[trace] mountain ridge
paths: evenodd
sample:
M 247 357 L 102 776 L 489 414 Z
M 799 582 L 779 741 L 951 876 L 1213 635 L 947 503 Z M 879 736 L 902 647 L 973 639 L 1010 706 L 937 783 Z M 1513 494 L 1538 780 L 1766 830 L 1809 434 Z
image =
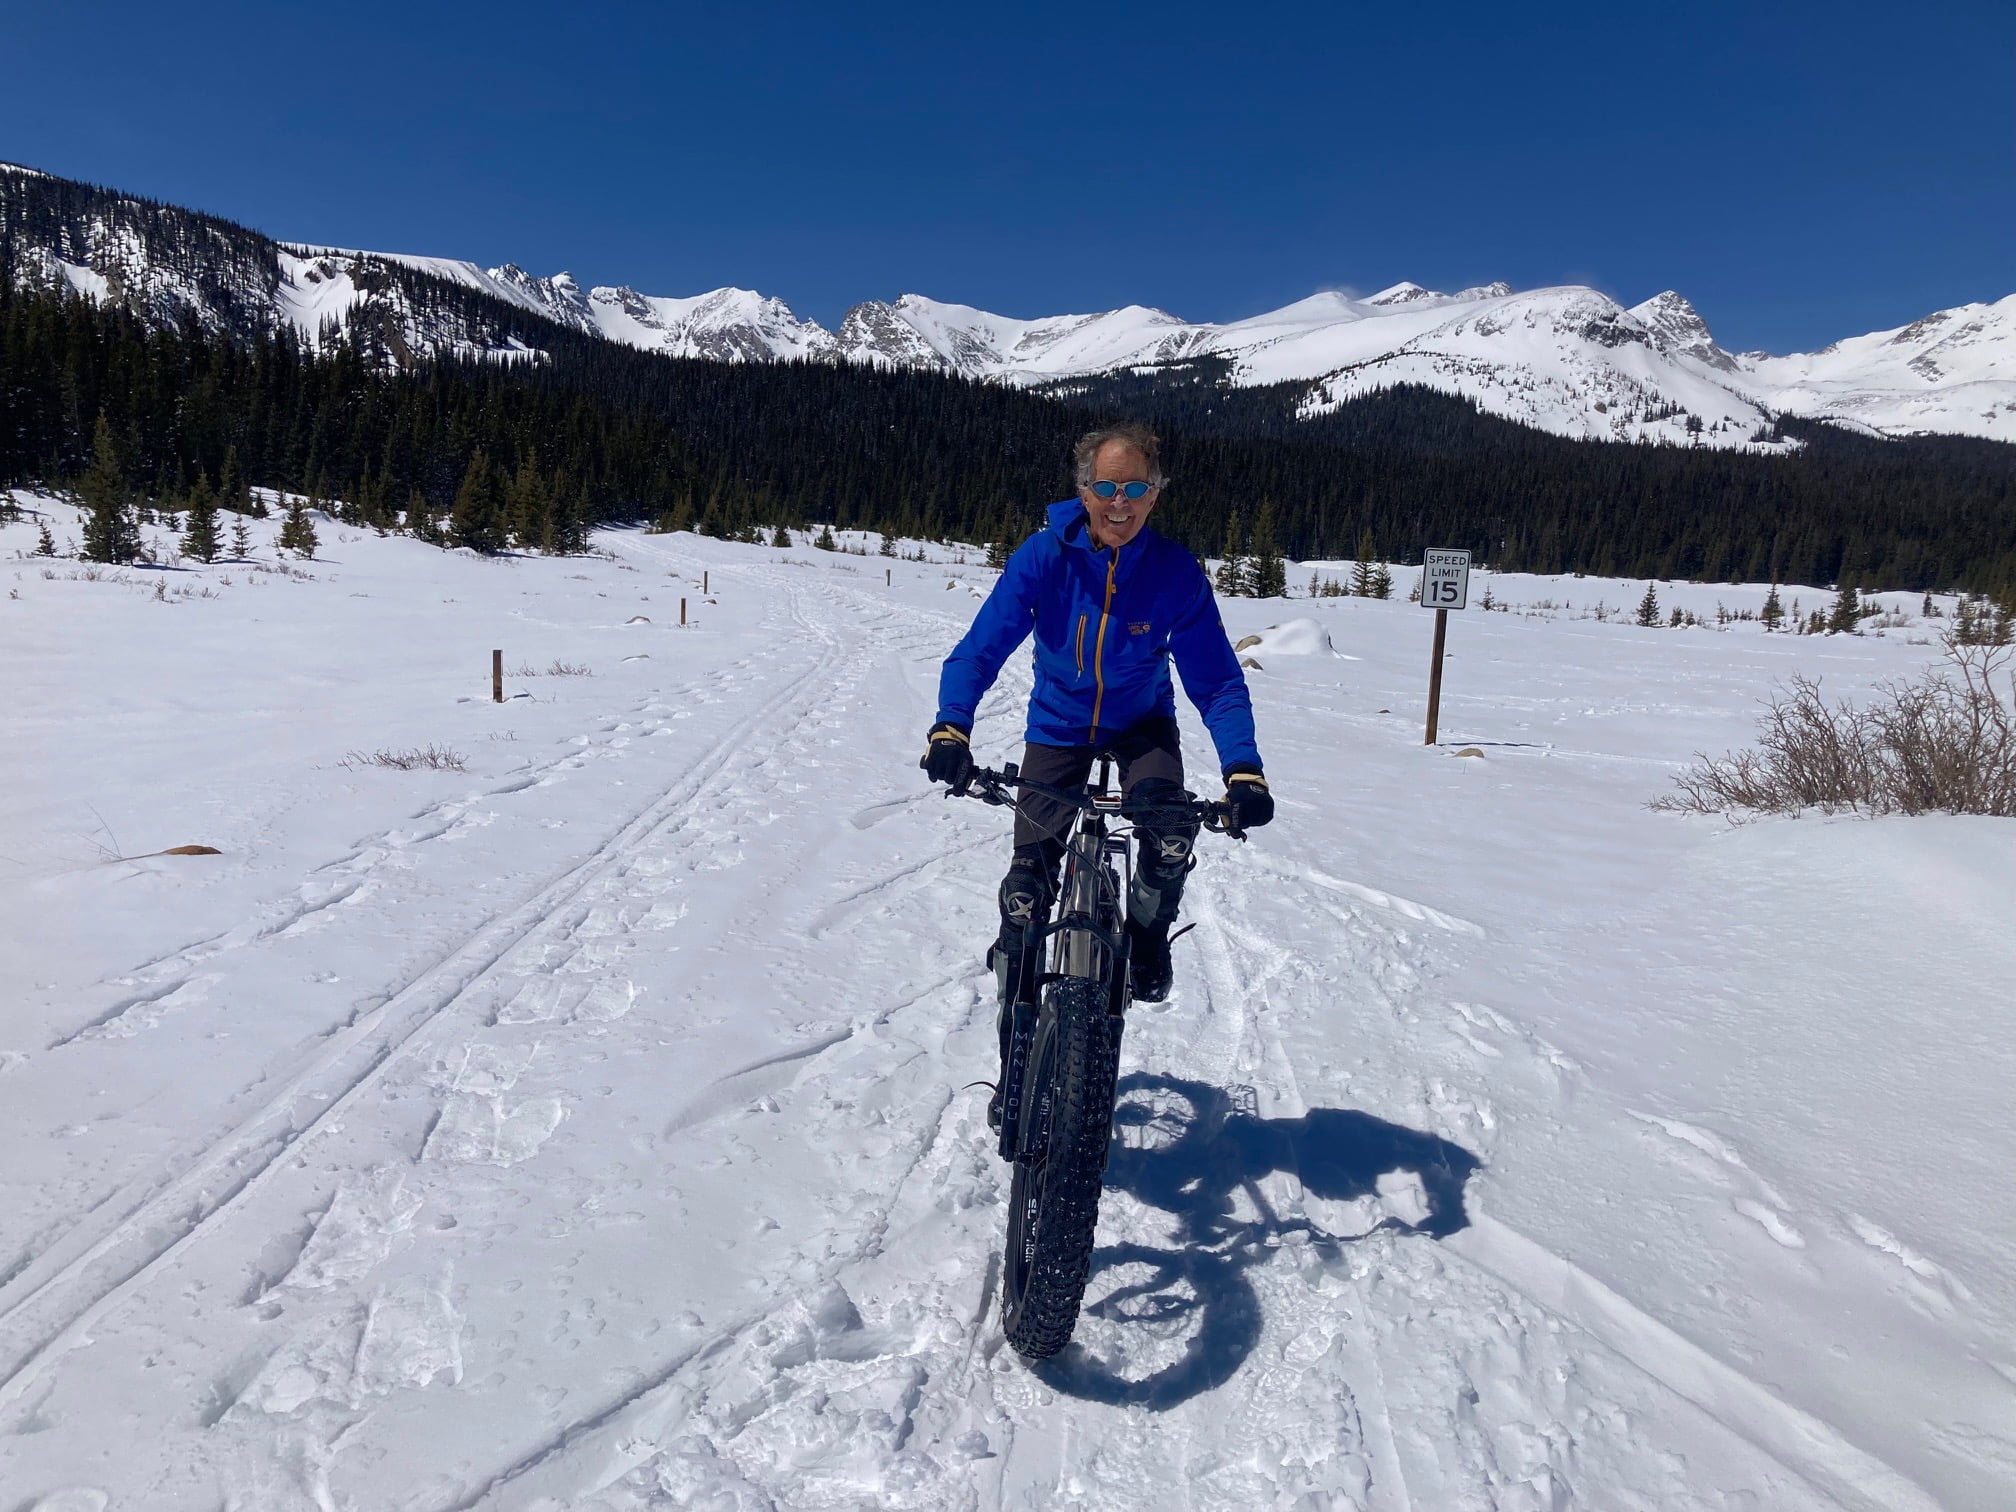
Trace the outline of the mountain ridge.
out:
M 1809 354 L 1728 353 L 1686 296 L 1669 289 L 1629 307 L 1587 285 L 1515 290 L 1503 281 L 1446 293 L 1404 281 L 1361 299 L 1333 289 L 1233 322 L 1194 322 L 1149 306 L 1022 319 L 912 293 L 854 304 L 835 331 L 797 316 L 783 300 L 732 286 L 688 296 L 649 295 L 623 284 L 584 288 L 566 271 L 540 278 L 516 266 L 273 240 L 213 216 L 0 164 L 0 243 L 14 279 L 126 305 L 145 318 L 248 333 L 289 327 L 309 344 L 362 335 L 395 364 L 439 353 L 535 361 L 542 347 L 534 320 L 666 356 L 733 362 L 816 361 L 928 370 L 1031 389 L 1217 357 L 1230 387 L 1306 384 L 1296 414 L 1311 418 L 1380 389 L 1411 383 L 1466 398 L 1488 413 L 1555 434 L 1583 439 L 1773 451 L 1800 445 L 1777 425 L 1781 415 L 1821 419 L 1879 436 L 1954 433 L 2016 443 L 2016 297 L 1935 311 L 1900 328 L 1847 337 Z

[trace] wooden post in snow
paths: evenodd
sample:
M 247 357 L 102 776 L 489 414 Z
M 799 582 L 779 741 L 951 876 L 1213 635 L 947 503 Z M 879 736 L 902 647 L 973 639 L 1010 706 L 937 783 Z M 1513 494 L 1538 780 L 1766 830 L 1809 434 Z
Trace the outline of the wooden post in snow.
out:
M 1448 613 L 1447 609 L 1438 609 L 1436 614 L 1429 685 L 1424 745 L 1433 746 L 1437 741 L 1439 721 L 1439 706 L 1441 691 Z
M 493 649 L 491 666 L 493 702 L 500 703 L 504 701 L 503 684 L 503 653 L 501 649 Z
M 687 622 L 687 601 L 683 596 L 680 601 L 680 624 L 683 628 Z

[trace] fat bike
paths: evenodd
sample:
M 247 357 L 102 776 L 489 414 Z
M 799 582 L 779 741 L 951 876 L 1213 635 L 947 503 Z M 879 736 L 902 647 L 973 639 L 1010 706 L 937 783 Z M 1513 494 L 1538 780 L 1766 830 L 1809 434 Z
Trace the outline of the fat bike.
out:
M 1006 1007 L 1010 1027 L 1001 1094 L 1000 1155 L 1013 1164 L 1002 1280 L 1002 1324 L 1007 1339 L 1023 1358 L 1036 1362 L 1058 1353 L 1072 1337 L 1086 1286 L 1114 1113 L 1118 1054 L 1126 1010 L 1132 1001 L 1125 913 L 1134 860 L 1134 829 L 1193 824 L 1244 840 L 1230 806 L 1184 794 L 1179 802 L 1127 803 L 1109 786 L 1111 759 L 1103 757 L 1083 791 L 1073 791 L 1021 778 L 1014 762 L 997 771 L 978 767 L 956 791 L 999 806 L 1014 806 L 1019 792 L 1035 792 L 1076 810 L 1053 915 L 1028 927 L 1017 999 Z

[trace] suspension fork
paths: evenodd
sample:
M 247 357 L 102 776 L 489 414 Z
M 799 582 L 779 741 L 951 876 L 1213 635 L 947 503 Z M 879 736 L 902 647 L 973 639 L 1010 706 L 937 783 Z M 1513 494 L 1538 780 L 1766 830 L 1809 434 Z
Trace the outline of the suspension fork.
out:
M 1124 886 L 1108 859 L 1116 848 L 1124 852 L 1124 842 L 1115 842 L 1107 833 L 1104 811 L 1095 808 L 1082 812 L 1069 842 L 1065 880 L 1051 952 L 1051 975 L 1099 979 L 1107 978 L 1117 963 L 1120 886 Z M 1098 766 L 1096 796 L 1107 798 L 1111 760 L 1101 756 Z

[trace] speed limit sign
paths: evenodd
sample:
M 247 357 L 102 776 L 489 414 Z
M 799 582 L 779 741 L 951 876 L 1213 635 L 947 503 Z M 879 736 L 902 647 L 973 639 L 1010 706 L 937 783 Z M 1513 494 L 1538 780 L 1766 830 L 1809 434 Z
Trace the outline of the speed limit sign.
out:
M 1442 610 L 1463 610 L 1467 604 L 1467 586 L 1471 557 L 1469 550 L 1432 549 L 1424 551 L 1423 581 L 1420 603 L 1423 608 Z

